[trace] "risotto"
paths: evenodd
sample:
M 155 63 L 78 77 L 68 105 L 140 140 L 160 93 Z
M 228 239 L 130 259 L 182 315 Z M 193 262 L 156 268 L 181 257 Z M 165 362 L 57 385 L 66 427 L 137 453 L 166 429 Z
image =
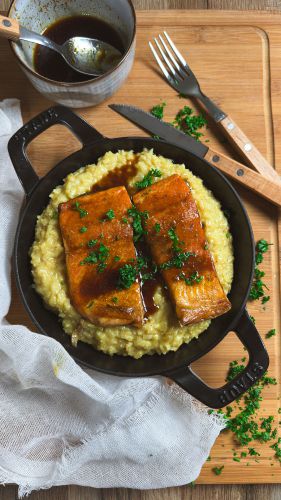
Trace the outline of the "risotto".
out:
M 67 176 L 63 185 L 56 187 L 50 195 L 50 203 L 38 218 L 34 243 L 30 251 L 33 277 L 36 290 L 42 297 L 46 306 L 58 314 L 61 320 L 64 331 L 71 336 L 72 343 L 76 345 L 78 341 L 83 341 L 110 355 L 117 354 L 139 358 L 145 354 L 162 354 L 176 350 L 183 344 L 199 336 L 210 324 L 209 320 L 182 327 L 178 323 L 172 305 L 160 285 L 155 289 L 154 300 L 159 309 L 148 318 L 141 328 L 134 328 L 126 326 L 110 327 L 102 327 L 94 325 L 79 315 L 71 304 L 68 291 L 64 249 L 58 222 L 58 204 L 88 192 L 111 171 L 122 167 L 130 162 L 134 162 L 137 172 L 128 183 L 132 186 L 153 168 L 161 169 L 163 179 L 175 173 L 181 176 L 190 186 L 205 228 L 206 237 L 215 265 L 217 273 L 225 293 L 230 291 L 233 275 L 233 257 L 232 240 L 227 219 L 222 210 L 220 204 L 203 184 L 202 180 L 194 175 L 183 165 L 174 164 L 171 160 L 154 154 L 152 150 L 145 150 L 137 155 L 132 151 L 108 152 L 94 164 L 83 167 Z

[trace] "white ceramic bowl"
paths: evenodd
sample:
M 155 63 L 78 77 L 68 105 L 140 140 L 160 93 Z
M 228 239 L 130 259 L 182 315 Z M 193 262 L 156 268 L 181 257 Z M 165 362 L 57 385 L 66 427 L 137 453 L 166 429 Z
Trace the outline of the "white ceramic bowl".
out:
M 20 23 L 28 29 L 41 33 L 51 24 L 62 17 L 85 14 L 99 17 L 114 27 L 119 34 L 126 49 L 125 53 L 118 65 L 104 75 L 87 81 L 68 83 L 55 81 L 40 75 L 34 70 L 33 57 L 34 44 L 24 41 L 17 43 L 11 42 L 11 48 L 24 72 L 35 88 L 50 100 L 71 107 L 86 107 L 96 105 L 110 96 L 120 87 L 129 74 L 133 63 L 135 51 L 135 43 L 136 21 L 135 12 L 131 0 L 13 0 L 8 15 L 13 18 L 17 18 Z

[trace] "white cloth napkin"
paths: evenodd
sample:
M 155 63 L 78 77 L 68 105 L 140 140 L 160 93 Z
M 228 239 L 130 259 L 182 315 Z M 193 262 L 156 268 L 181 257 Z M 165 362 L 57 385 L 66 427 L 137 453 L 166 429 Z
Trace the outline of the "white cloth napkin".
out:
M 208 415 L 207 409 L 174 384 L 170 387 L 163 377 L 139 378 L 119 378 L 80 368 L 67 353 L 61 345 L 51 338 L 30 332 L 25 326 L 11 325 L 4 319 L 8 311 L 11 298 L 10 278 L 13 243 L 18 217 L 23 198 L 23 191 L 8 156 L 7 149 L 8 138 L 22 125 L 19 103 L 15 98 L 0 102 L 0 321 L 0 483 L 15 483 L 19 485 L 19 495 L 29 494 L 33 489 L 48 488 L 55 485 L 73 484 L 96 487 L 125 487 L 141 489 L 159 488 L 186 484 L 196 479 L 220 430 L 225 426 L 223 419 L 215 415 Z

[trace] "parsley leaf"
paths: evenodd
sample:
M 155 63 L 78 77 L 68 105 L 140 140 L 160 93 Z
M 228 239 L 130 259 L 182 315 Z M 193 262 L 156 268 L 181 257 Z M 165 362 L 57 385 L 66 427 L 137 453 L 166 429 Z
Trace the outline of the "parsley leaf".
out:
M 162 175 L 161 171 L 158 169 L 151 168 L 148 172 L 143 178 L 142 180 L 135 183 L 135 187 L 136 187 L 139 189 L 143 189 L 147 187 L 152 185 L 153 181 L 153 178 L 160 178 Z
M 272 329 L 268 331 L 265 336 L 267 337 L 265 338 L 271 338 L 271 337 L 276 335 L 276 330 L 274 329 Z
M 119 274 L 117 284 L 117 288 L 122 289 L 127 289 L 131 287 L 131 286 L 136 280 L 138 273 L 137 267 L 131 264 L 126 264 L 119 269 Z
M 84 218 L 85 216 L 89 215 L 88 211 L 82 208 L 81 207 L 79 202 L 77 200 L 72 206 L 72 208 L 78 212 L 80 216 L 80 218 Z
M 198 132 L 199 129 L 206 125 L 207 122 L 205 118 L 202 114 L 196 115 L 193 114 L 193 110 L 188 106 L 184 106 L 177 114 L 173 123 L 174 127 L 189 135 L 198 141 L 203 134 L 202 132 Z
M 129 208 L 127 212 L 129 216 L 131 216 L 133 220 L 132 223 L 133 231 L 134 235 L 133 240 L 134 238 L 134 242 L 136 242 L 143 239 L 143 236 L 147 233 L 146 229 L 143 228 L 143 224 L 144 225 L 149 216 L 147 211 L 142 212 L 138 211 L 136 207 L 134 205 L 130 208 Z
M 161 103 L 152 107 L 152 109 L 150 111 L 151 114 L 155 117 L 161 120 L 163 119 L 164 113 L 164 108 L 166 105 L 166 103 L 164 102 Z
M 199 271 L 196 271 L 193 273 L 188 277 L 187 278 L 183 272 L 182 271 L 179 275 L 180 280 L 184 280 L 186 284 L 191 286 L 192 285 L 196 283 L 200 283 L 203 279 L 203 276 L 200 276 L 198 272 Z
M 224 469 L 224 466 L 223 465 L 219 467 L 216 467 L 212 468 L 212 471 L 216 474 L 214 475 L 219 475 L 221 474 L 223 469 Z

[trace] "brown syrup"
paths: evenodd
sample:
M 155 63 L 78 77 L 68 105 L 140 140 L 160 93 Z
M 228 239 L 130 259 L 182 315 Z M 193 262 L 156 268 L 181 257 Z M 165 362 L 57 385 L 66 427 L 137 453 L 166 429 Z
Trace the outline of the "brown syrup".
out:
M 111 25 L 100 19 L 92 16 L 82 15 L 77 15 L 60 19 L 46 28 L 43 34 L 61 46 L 67 40 L 73 37 L 78 36 L 93 38 L 99 39 L 112 45 L 123 54 L 125 52 L 122 40 L 117 32 Z M 85 75 L 74 70 L 69 66 L 59 54 L 52 50 L 40 45 L 36 45 L 34 52 L 34 68 L 39 74 L 52 80 L 63 82 L 81 82 L 94 78 L 88 75 Z
M 121 167 L 108 172 L 109 173 L 98 182 L 94 185 L 91 191 L 93 193 L 120 186 L 125 186 L 129 192 L 130 190 L 128 184 L 131 179 L 136 175 L 137 171 L 136 164 L 138 160 L 137 154 L 133 160 L 129 161 Z

